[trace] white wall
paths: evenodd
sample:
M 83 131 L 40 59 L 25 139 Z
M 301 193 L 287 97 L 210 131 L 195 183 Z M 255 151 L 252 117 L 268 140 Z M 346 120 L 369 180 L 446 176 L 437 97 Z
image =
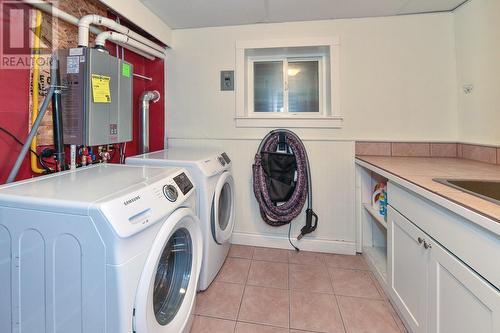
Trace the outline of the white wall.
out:
M 188 144 L 219 146 L 228 151 L 233 159 L 237 190 L 237 224 L 235 230 L 235 241 L 265 245 L 286 246 L 287 227 L 273 228 L 267 226 L 260 220 L 251 185 L 251 164 L 259 142 L 269 129 L 236 128 L 234 123 L 235 107 L 234 92 L 219 92 L 219 71 L 235 69 L 235 40 L 248 40 L 278 38 L 339 36 L 341 41 L 341 112 L 345 118 L 343 129 L 297 129 L 297 133 L 304 139 L 311 158 L 314 193 L 314 207 L 320 217 L 320 227 L 314 234 L 301 242 L 305 248 L 326 251 L 353 252 L 355 239 L 354 226 L 354 140 L 369 139 L 414 140 L 457 140 L 456 70 L 453 19 L 451 14 L 429 14 L 411 16 L 306 22 L 179 30 L 173 30 L 174 48 L 169 51 L 167 62 L 167 114 L 166 121 L 168 146 L 173 147 Z M 304 218 L 294 223 L 295 230 L 299 229 Z
M 471 0 L 456 10 L 454 15 L 456 36 L 457 62 L 459 100 L 459 132 L 460 140 L 466 142 L 496 145 L 500 145 L 500 0 Z M 474 84 L 474 90 L 470 95 L 462 92 L 462 84 Z

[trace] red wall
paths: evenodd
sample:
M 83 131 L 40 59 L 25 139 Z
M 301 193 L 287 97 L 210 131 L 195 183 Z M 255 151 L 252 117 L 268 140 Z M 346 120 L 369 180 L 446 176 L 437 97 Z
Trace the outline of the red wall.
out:
M 153 81 L 149 81 L 135 77 L 133 82 L 134 86 L 133 91 L 134 110 L 133 127 L 133 141 L 127 143 L 126 156 L 137 154 L 139 147 L 139 98 L 144 90 L 158 90 L 162 96 L 159 102 L 150 104 L 150 151 L 162 149 L 164 144 L 164 71 L 164 61 L 158 59 L 151 61 L 125 49 L 125 60 L 133 64 L 135 73 L 150 77 Z M 29 102 L 29 70 L 8 70 L 0 69 L 0 126 L 6 128 L 24 142 L 28 134 Z M 4 183 L 16 159 L 21 147 L 5 134 L 0 131 L 0 184 Z M 27 154 L 25 160 L 16 180 L 26 179 L 36 175 L 31 173 L 29 163 L 29 154 Z M 111 44 L 108 48 L 111 54 L 115 53 L 115 46 Z M 113 161 L 118 161 L 117 155 Z

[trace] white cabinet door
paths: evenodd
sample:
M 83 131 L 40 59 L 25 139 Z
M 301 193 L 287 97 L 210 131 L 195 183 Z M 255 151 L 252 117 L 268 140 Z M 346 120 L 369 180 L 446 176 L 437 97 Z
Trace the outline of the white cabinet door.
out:
M 473 332 L 488 333 L 500 333 L 500 292 L 434 241 L 430 249 L 429 280 L 429 333 L 469 333 Z M 492 264 L 498 263 L 498 257 L 490 257 Z
M 410 329 L 414 333 L 425 333 L 427 328 L 427 274 L 429 258 L 429 252 L 424 249 L 423 245 L 425 234 L 402 215 L 391 207 L 389 207 L 388 214 L 388 256 L 389 288 L 392 299 L 403 316 Z

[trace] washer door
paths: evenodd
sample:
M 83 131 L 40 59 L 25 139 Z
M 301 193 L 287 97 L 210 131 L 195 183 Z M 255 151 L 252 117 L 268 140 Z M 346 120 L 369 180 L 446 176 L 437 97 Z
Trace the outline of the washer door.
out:
M 198 220 L 193 211 L 187 208 L 180 208 L 173 213 L 164 223 L 152 245 L 141 276 L 136 296 L 134 327 L 136 332 L 158 333 L 175 332 L 182 332 L 189 327 L 191 313 L 194 305 L 202 256 L 202 238 Z
M 213 237 L 216 243 L 220 245 L 230 240 L 234 226 L 234 180 L 230 172 L 225 171 L 220 177 L 216 185 L 212 202 L 211 215 L 211 228 Z

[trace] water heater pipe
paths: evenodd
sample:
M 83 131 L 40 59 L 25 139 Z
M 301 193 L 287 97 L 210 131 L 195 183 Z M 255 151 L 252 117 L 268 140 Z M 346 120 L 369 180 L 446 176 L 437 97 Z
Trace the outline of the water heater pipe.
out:
M 79 20 L 78 25 L 78 46 L 88 46 L 89 42 L 89 31 L 90 25 L 99 25 L 104 26 L 115 31 L 124 35 L 146 46 L 150 49 L 154 50 L 161 54 L 160 58 L 164 58 L 164 54 L 165 48 L 155 43 L 124 26 L 118 23 L 111 19 L 97 15 L 93 14 L 84 16 Z M 142 47 L 138 49 L 143 50 Z
M 156 91 L 146 91 L 142 94 L 140 99 L 141 101 L 141 105 L 140 122 L 141 126 L 140 143 L 140 154 L 149 153 L 149 112 L 150 102 L 155 103 L 159 101 L 160 97 L 160 92 Z
M 111 31 L 107 31 L 101 33 L 96 37 L 95 42 L 96 47 L 104 48 L 106 40 L 114 42 L 118 42 L 123 44 L 128 45 L 159 58 L 164 58 L 165 54 L 147 46 L 138 41 L 127 36 L 123 34 Z
M 73 25 L 78 26 L 79 19 L 76 17 L 66 12 L 59 9 L 51 4 L 45 2 L 41 0 L 22 0 L 23 2 L 48 14 L 54 17 L 62 20 Z M 150 60 L 154 60 L 154 57 L 146 53 L 134 48 L 130 46 L 117 43 L 120 46 L 125 48 L 146 58 Z M 97 35 L 103 31 L 93 26 L 87 28 L 90 32 Z

